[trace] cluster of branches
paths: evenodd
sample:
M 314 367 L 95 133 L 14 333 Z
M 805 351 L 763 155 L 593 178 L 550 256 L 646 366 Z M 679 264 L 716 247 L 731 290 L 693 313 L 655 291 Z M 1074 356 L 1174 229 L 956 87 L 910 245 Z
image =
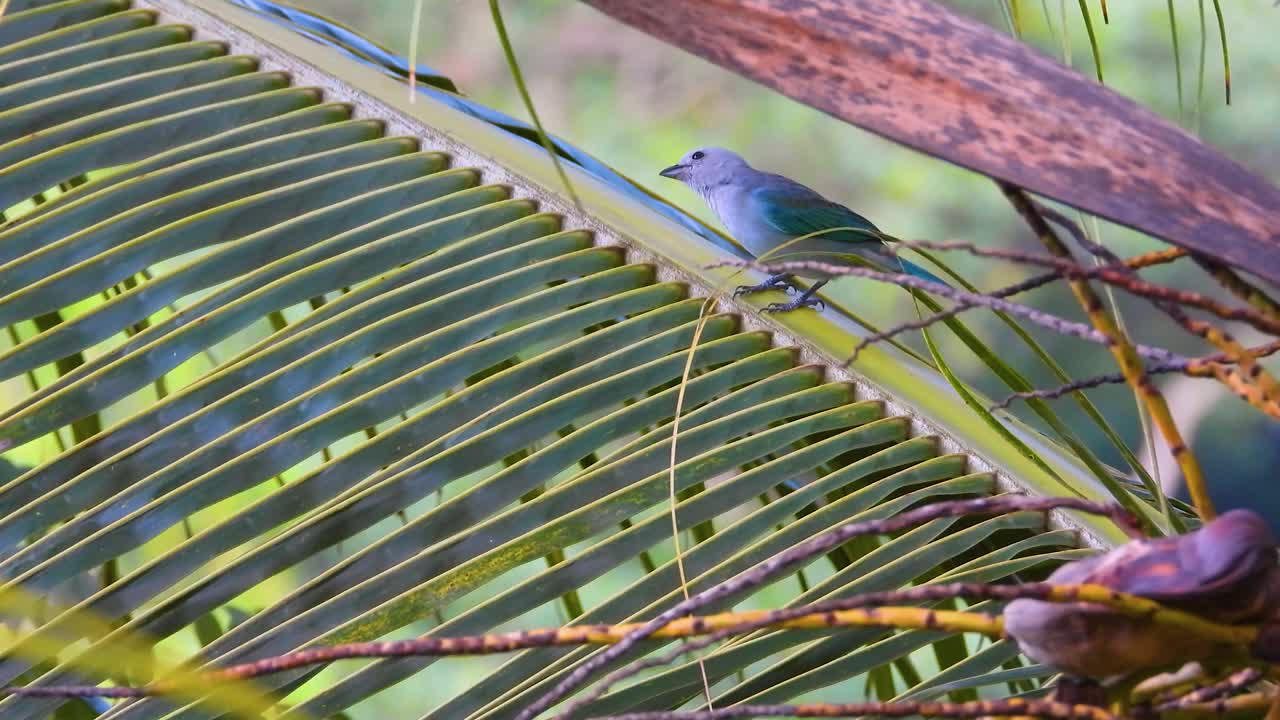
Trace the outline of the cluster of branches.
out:
M 1049 220 L 1067 229 L 1073 238 L 1104 262 L 1086 267 L 1067 254 L 1051 255 L 1018 250 L 979 247 L 971 243 L 892 239 L 892 245 L 921 250 L 959 251 L 1043 269 L 1047 271 L 1011 285 L 986 292 L 956 288 L 907 274 L 809 260 L 769 262 L 732 261 L 716 264 L 749 267 L 773 273 L 816 271 L 832 275 L 855 276 L 911 288 L 954 301 L 954 306 L 916 320 L 902 323 L 863 338 L 855 348 L 850 363 L 866 347 L 895 337 L 907 331 L 927 328 L 970 309 L 987 308 L 1002 311 L 1052 331 L 1099 345 L 1111 346 L 1108 331 L 1006 299 L 1063 279 L 1073 281 L 1098 280 L 1148 300 L 1189 332 L 1221 348 L 1219 352 L 1190 358 L 1158 346 L 1133 344 L 1135 355 L 1151 362 L 1143 369 L 1150 374 L 1179 373 L 1195 377 L 1218 377 L 1245 400 L 1273 418 L 1280 419 L 1279 384 L 1256 360 L 1280 351 L 1279 338 L 1248 349 L 1238 345 L 1227 331 L 1186 315 L 1184 308 L 1196 308 L 1224 320 L 1242 322 L 1268 335 L 1280 337 L 1280 304 L 1226 266 L 1201 257 L 1192 257 L 1228 290 L 1248 304 L 1244 306 L 1232 306 L 1198 292 L 1172 288 L 1144 280 L 1134 271 L 1191 256 L 1186 249 L 1171 248 L 1122 259 L 1088 238 L 1076 223 L 1048 206 L 1021 199 L 1034 216 L 1033 227 Z M 1060 387 L 1010 395 L 991 409 L 1003 408 L 1018 400 L 1032 397 L 1056 398 L 1080 389 L 1125 382 L 1124 374 L 1109 374 L 1085 379 Z
M 673 607 L 647 623 L 577 626 L 476 636 L 436 637 L 318 647 L 204 673 L 184 688 L 165 679 L 146 686 L 30 686 L 6 688 L 4 693 L 31 696 L 132 698 L 160 694 L 195 694 L 202 688 L 350 658 L 465 655 L 505 652 L 557 645 L 598 644 L 610 646 L 586 662 L 519 715 L 520 720 L 534 718 L 586 684 L 599 671 L 646 639 L 683 639 L 682 643 L 666 654 L 635 661 L 604 677 L 582 696 L 567 704 L 558 717 L 566 720 L 617 684 L 648 668 L 665 665 L 725 639 L 763 629 L 808 629 L 852 627 L 947 630 L 1005 637 L 1001 617 L 982 613 L 934 610 L 914 605 L 950 599 L 1009 601 L 1026 597 L 1048 602 L 1088 602 L 1143 621 L 1166 625 L 1249 655 L 1262 631 L 1256 626 L 1225 625 L 1102 586 L 1035 583 L 996 585 L 977 583 L 932 584 L 894 591 L 866 593 L 779 610 L 695 615 L 700 610 L 726 598 L 762 586 L 855 537 L 903 531 L 942 517 L 997 515 L 1017 511 L 1072 510 L 1107 516 L 1135 540 L 1144 537 L 1135 518 L 1118 505 L 1071 498 L 998 497 L 937 502 L 884 519 L 848 523 L 797 545 Z M 752 717 L 850 717 L 866 715 L 958 718 L 1008 716 L 1110 720 L 1115 715 L 1104 708 L 1058 701 L 1017 699 L 955 703 L 925 701 L 841 704 L 743 705 L 689 712 L 642 712 L 618 716 L 635 720 L 683 720 Z M 1149 684 L 1145 689 L 1144 707 L 1156 711 L 1205 712 L 1269 700 L 1263 693 L 1239 694 L 1263 677 L 1256 669 L 1248 668 L 1227 677 L 1177 678 L 1177 682 Z
M 1214 515 L 1202 471 L 1183 439 L 1161 393 L 1149 380 L 1152 374 L 1177 373 L 1193 377 L 1216 379 L 1240 398 L 1272 418 L 1280 420 L 1280 382 L 1258 361 L 1280 350 L 1280 303 L 1230 268 L 1214 260 L 1175 247 L 1124 259 L 1092 239 L 1072 219 L 1031 199 L 1021 188 L 1000 182 L 1003 192 L 1043 245 L 1048 253 L 980 247 L 966 242 L 909 241 L 878 235 L 891 247 L 964 252 L 1042 269 L 1041 273 L 1019 283 L 986 292 L 976 290 L 953 275 L 965 287 L 960 288 L 902 273 L 811 260 L 786 262 L 730 261 L 718 264 L 751 267 L 773 273 L 815 271 L 834 276 L 855 276 L 892 284 L 952 301 L 951 307 L 868 336 L 856 346 L 849 363 L 867 346 L 888 340 L 908 330 L 927 328 L 972 308 L 987 308 L 1015 316 L 1051 331 L 1106 347 L 1118 363 L 1121 372 L 1082 379 L 1059 387 L 1012 394 L 990 409 L 1008 407 L 1013 401 L 1034 398 L 1055 398 L 1105 384 L 1127 382 L 1136 390 L 1179 464 L 1196 508 L 1205 520 Z M 1144 299 L 1188 333 L 1210 344 L 1217 352 L 1189 358 L 1162 347 L 1136 343 L 1123 332 L 1090 282 L 1097 281 Z M 1141 278 L 1139 269 L 1172 262 L 1187 256 L 1239 302 L 1226 303 L 1201 293 L 1164 286 Z M 1089 320 L 1087 325 L 1007 299 L 1058 280 L 1067 281 Z M 1244 323 L 1272 339 L 1254 347 L 1246 347 L 1220 325 L 1190 314 L 1190 310 L 1206 314 L 1220 322 Z M 1077 260 L 1068 244 L 1061 239 L 1055 227 L 1062 228 L 1095 262 L 1087 265 Z

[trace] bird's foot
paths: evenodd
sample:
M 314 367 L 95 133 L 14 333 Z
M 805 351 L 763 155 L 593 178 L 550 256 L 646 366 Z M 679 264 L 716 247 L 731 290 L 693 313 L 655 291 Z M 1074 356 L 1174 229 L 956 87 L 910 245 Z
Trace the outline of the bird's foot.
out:
M 807 307 L 812 307 L 820 311 L 825 308 L 825 303 L 820 299 L 809 294 L 806 294 L 794 300 L 786 303 L 772 303 L 763 308 L 761 312 L 768 313 L 779 313 L 788 312 Z
M 1073 705 L 1088 705 L 1100 707 L 1106 707 L 1107 703 L 1106 689 L 1094 679 L 1064 675 L 1060 676 L 1053 694 L 1053 699 L 1058 702 Z
M 773 290 L 780 290 L 789 294 L 796 291 L 796 287 L 788 281 L 788 276 L 784 275 L 777 275 L 769 278 L 763 282 L 755 285 L 741 285 L 736 287 L 733 294 L 734 297 L 746 294 L 750 294 Z

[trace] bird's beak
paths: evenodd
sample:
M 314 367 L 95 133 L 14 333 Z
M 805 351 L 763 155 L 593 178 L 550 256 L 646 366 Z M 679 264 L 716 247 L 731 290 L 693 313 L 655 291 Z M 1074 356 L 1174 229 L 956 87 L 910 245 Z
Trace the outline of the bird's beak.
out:
M 684 176 L 684 172 L 688 166 L 684 165 L 676 164 L 662 170 L 659 174 L 664 177 L 678 180 L 682 180 Z

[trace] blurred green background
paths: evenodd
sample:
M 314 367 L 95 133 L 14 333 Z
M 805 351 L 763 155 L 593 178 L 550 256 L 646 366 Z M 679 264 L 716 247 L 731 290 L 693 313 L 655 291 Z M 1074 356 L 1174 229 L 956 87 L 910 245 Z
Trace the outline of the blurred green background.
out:
M 886 231 L 904 238 L 972 241 L 982 245 L 1038 249 L 991 181 L 889 142 L 802 105 L 569 0 L 520 0 L 503 3 L 504 16 L 531 93 L 546 127 L 700 217 L 715 221 L 694 193 L 655 174 L 694 146 L 722 145 L 743 153 L 755 166 L 792 176 L 866 215 Z M 1233 104 L 1224 105 L 1222 55 L 1212 3 L 1205 0 L 1174 0 L 1183 88 L 1180 102 L 1167 3 L 1154 0 L 1109 3 L 1110 23 L 1102 23 L 1099 3 L 1090 1 L 1107 84 L 1206 140 L 1243 165 L 1274 182 L 1280 181 L 1280 92 L 1280 56 L 1273 51 L 1280 13 L 1270 0 L 1235 0 L 1223 3 L 1232 65 Z M 1224 506 L 1248 505 L 1265 510 L 1280 527 L 1280 493 L 1273 489 L 1280 457 L 1280 429 L 1211 381 L 1168 377 L 1159 380 L 1211 478 L 1215 497 Z M 453 79 L 464 94 L 518 117 L 526 118 L 483 0 L 425 0 L 416 60 Z M 1024 38 L 1055 58 L 1065 57 L 1085 76 L 1096 73 L 1078 3 L 1061 0 L 945 0 L 949 7 L 1007 32 L 1010 6 L 1017 6 Z M 408 55 L 413 0 L 299 0 L 296 4 L 345 23 L 399 53 Z M 908 319 L 913 311 L 905 293 L 847 278 L 826 291 L 874 322 L 888 325 Z M 1121 297 L 1119 307 L 1143 341 L 1201 355 L 1206 350 L 1141 301 Z M 1044 332 L 1034 333 L 1076 378 L 1115 371 L 1106 351 Z M 1010 348 L 1010 361 L 1046 388 L 1057 384 L 989 313 L 971 311 L 965 318 L 995 348 Z M 1134 449 L 1145 446 L 1132 394 L 1123 385 L 1090 390 L 1091 396 Z M 994 289 L 1028 274 L 1019 267 L 953 254 L 948 260 L 981 287 Z M 998 399 L 1004 393 L 973 356 L 942 332 L 944 353 L 965 378 Z M 1154 249 L 1160 244 L 1125 229 L 1098 223 L 1102 241 L 1126 255 Z M 1191 264 L 1146 270 L 1152 280 L 1210 292 L 1216 291 Z M 1022 297 L 1024 301 L 1075 319 L 1084 319 L 1066 289 L 1053 286 Z M 1112 463 L 1121 462 L 1069 400 L 1055 406 Z M 1158 452 L 1160 475 L 1168 487 L 1180 487 L 1175 466 Z

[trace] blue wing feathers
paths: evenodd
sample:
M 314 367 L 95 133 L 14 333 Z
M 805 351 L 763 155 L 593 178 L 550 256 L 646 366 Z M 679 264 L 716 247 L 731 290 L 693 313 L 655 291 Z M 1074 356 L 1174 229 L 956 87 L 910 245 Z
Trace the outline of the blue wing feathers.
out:
M 878 232 L 878 228 L 868 219 L 848 208 L 828 200 L 809 188 L 779 175 L 767 174 L 766 184 L 753 191 L 751 195 L 765 221 L 773 228 L 787 235 L 799 236 L 839 227 L 852 227 Z M 874 243 L 876 247 L 873 254 L 887 261 L 891 255 L 879 251 L 883 241 L 873 235 L 850 231 L 826 234 L 821 237 L 853 244 Z M 896 258 L 903 272 L 922 279 L 947 285 L 945 281 L 919 266 L 904 259 Z
M 752 191 L 751 195 L 765 221 L 779 232 L 797 236 L 840 227 L 850 227 L 876 231 L 876 226 L 863 216 L 839 204 L 829 201 L 810 189 L 780 176 L 770 175 L 768 183 Z M 839 232 L 823 235 L 828 238 L 853 242 L 879 242 L 874 238 L 858 232 Z
M 940 278 L 919 266 L 904 259 L 899 258 L 898 260 L 902 267 L 903 271 L 907 274 L 926 280 L 938 283 L 949 287 L 948 283 Z

